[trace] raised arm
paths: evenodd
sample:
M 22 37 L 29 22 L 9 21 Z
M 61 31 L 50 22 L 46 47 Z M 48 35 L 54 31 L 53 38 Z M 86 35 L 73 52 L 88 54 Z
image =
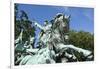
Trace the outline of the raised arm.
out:
M 39 29 L 44 30 L 44 27 L 43 27 L 39 24 L 36 22 L 34 22 L 34 25 L 39 28 Z

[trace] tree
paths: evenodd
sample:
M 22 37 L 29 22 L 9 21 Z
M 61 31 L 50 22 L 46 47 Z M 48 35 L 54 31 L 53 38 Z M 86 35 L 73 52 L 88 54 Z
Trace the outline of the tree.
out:
M 88 32 L 80 31 L 70 30 L 69 33 L 69 38 L 68 43 L 80 48 L 81 48 L 92 51 L 93 56 L 94 54 L 94 34 L 92 34 Z M 77 57 L 78 61 L 86 61 L 86 57 L 84 57 L 82 53 L 77 53 L 79 52 L 74 51 L 75 56 Z M 90 59 L 93 60 L 93 59 L 94 58 Z
M 69 44 L 72 44 L 78 47 L 82 47 L 81 48 L 89 50 L 94 51 L 94 35 L 88 32 L 81 31 L 77 32 L 77 31 L 72 30 L 70 31 L 69 32 Z
M 22 28 L 23 30 L 23 35 L 22 40 L 24 44 L 26 42 L 24 41 L 29 41 L 30 37 L 31 35 L 31 37 L 35 37 L 35 28 L 36 27 L 32 26 L 32 22 L 30 21 L 28 16 L 26 12 L 24 10 L 20 10 L 18 7 L 20 6 L 16 4 L 15 5 L 15 39 L 17 39 L 21 31 Z M 22 14 L 19 14 L 20 13 Z

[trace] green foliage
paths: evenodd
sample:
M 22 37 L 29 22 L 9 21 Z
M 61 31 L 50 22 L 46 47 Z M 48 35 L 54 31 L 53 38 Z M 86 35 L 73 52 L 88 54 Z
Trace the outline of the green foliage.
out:
M 18 9 L 18 5 L 15 5 L 15 39 L 17 39 L 21 31 L 22 28 L 23 30 L 23 35 L 22 40 L 24 44 L 25 41 L 29 41 L 30 37 L 31 35 L 31 37 L 35 37 L 35 28 L 36 27 L 32 26 L 32 22 L 30 21 L 26 12 L 22 10 L 20 10 Z M 18 13 L 21 13 L 19 16 Z M 18 16 L 18 17 L 17 18 L 17 16 Z
M 89 33 L 90 32 L 78 31 L 80 32 L 75 31 L 71 30 L 73 31 L 69 31 L 69 44 L 72 44 L 78 47 L 89 50 L 94 51 L 94 35 Z
M 80 31 L 70 30 L 69 33 L 69 38 L 68 43 L 80 48 L 92 51 L 93 56 L 94 54 L 94 34 L 92 34 L 88 32 Z M 85 58 L 82 53 L 77 53 L 79 52 L 74 51 L 74 55 L 76 56 L 78 61 L 86 61 L 86 60 L 86 56 Z M 94 60 L 94 58 L 90 59 L 93 60 Z M 89 60 L 87 60 L 87 61 L 91 61 Z

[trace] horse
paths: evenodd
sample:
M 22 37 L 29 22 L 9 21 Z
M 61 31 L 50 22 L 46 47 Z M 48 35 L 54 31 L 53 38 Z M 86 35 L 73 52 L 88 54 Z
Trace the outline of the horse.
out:
M 55 48 L 57 53 L 60 53 L 58 52 L 63 53 L 64 51 L 64 56 L 68 58 L 66 59 L 70 58 L 68 59 L 72 59 L 73 62 L 73 59 L 77 60 L 77 56 L 76 58 L 74 54 L 76 53 L 73 53 L 76 52 L 83 54 L 82 55 L 83 58 L 84 56 L 85 60 L 91 60 L 93 57 L 93 55 L 91 51 L 80 48 L 77 47 L 71 44 L 67 45 L 69 44 L 66 44 L 66 40 L 68 40 L 68 36 L 67 33 L 68 35 L 69 30 L 69 26 L 70 16 L 66 16 L 61 13 L 58 13 L 54 19 L 54 22 L 52 26 L 52 33 L 51 42 L 49 43 L 52 43 L 54 47 Z M 68 48 L 69 50 L 70 48 L 71 52 L 70 51 L 71 54 L 67 53 Z M 73 52 L 72 54 L 72 51 L 75 51 Z M 67 39 L 66 37 L 67 36 Z

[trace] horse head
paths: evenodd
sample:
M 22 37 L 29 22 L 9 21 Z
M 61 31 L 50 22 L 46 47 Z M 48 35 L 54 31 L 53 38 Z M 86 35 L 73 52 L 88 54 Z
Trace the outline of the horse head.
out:
M 65 38 L 68 33 L 69 29 L 69 26 L 70 16 L 67 16 L 61 13 L 60 13 L 56 14 L 56 16 L 54 17 L 53 24 L 53 29 L 55 33 L 60 34 L 60 37 L 63 42 L 66 38 Z

